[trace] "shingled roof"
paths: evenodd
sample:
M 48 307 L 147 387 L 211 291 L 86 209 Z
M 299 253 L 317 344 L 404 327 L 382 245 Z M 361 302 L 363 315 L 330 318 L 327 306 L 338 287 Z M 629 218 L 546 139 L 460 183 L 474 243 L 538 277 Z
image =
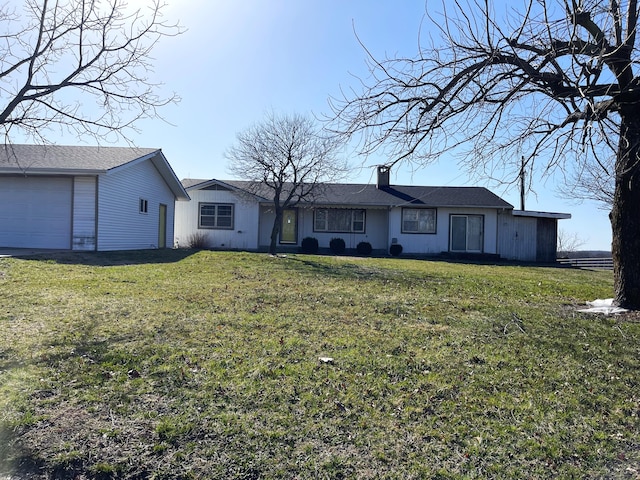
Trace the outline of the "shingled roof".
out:
M 513 209 L 513 206 L 484 187 L 419 186 L 403 186 L 395 185 L 378 188 L 374 185 L 368 184 L 352 184 L 332 183 L 334 184 L 324 184 L 312 201 L 317 205 L 336 206 L 357 205 L 375 207 L 386 207 L 410 205 L 436 207 L 464 207 Z M 247 181 L 223 180 L 183 179 L 182 183 L 186 190 L 202 188 L 214 183 L 225 185 L 243 192 L 250 192 L 263 201 L 270 201 L 270 191 L 266 186 Z
M 188 195 L 179 181 L 170 165 L 160 149 L 128 147 L 82 146 L 7 144 L 0 146 L 0 174 L 11 175 L 96 175 L 103 174 L 136 161 L 150 160 L 163 178 L 178 200 L 189 200 Z
M 17 145 L 0 145 L 0 172 L 6 172 L 14 170 L 20 173 L 60 173 L 85 171 L 98 173 L 104 172 L 159 151 L 160 149 L 127 147 L 79 146 L 43 145 L 15 144 Z

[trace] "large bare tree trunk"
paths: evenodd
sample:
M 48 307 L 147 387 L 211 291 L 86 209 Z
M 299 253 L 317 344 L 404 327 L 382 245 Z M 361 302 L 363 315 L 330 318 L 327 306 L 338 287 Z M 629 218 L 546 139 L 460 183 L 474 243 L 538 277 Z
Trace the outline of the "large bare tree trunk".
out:
M 270 240 L 269 253 L 274 256 L 277 252 L 277 243 L 282 221 L 283 210 L 280 208 L 276 209 L 276 213 L 274 223 L 272 229 Z
M 613 234 L 612 251 L 614 266 L 615 294 L 617 303 L 623 307 L 636 310 L 640 309 L 640 154 L 640 112 L 635 105 L 624 109 L 621 113 L 621 129 L 619 149 L 616 165 L 616 180 L 613 207 L 610 216 Z

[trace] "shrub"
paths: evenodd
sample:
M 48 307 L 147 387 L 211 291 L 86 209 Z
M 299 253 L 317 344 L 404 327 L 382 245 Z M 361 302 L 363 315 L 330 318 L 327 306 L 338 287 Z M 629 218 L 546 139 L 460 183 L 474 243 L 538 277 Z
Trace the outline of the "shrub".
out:
M 402 245 L 398 244 L 392 244 L 390 247 L 389 251 L 391 255 L 395 256 L 399 256 L 402 252 L 403 248 Z
M 207 234 L 203 232 L 197 232 L 190 235 L 187 239 L 187 247 L 193 249 L 205 249 L 209 247 L 209 239 Z
M 363 242 L 365 241 L 358 243 L 357 247 L 356 248 L 358 254 L 361 255 L 370 255 L 372 251 L 372 247 L 370 243 L 368 242 Z
M 331 250 L 334 254 L 342 254 L 345 252 L 346 246 L 345 241 L 341 238 L 332 238 L 329 245 Z
M 319 244 L 317 239 L 313 237 L 304 237 L 301 243 L 301 253 L 316 254 L 319 248 Z

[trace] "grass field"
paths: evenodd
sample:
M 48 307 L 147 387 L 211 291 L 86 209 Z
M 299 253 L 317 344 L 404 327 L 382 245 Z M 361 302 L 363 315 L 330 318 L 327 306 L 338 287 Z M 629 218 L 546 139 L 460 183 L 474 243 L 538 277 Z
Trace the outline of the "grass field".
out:
M 608 318 L 575 312 L 585 301 L 612 296 L 612 272 L 500 265 L 471 265 L 430 261 L 294 255 L 272 257 L 264 254 L 173 250 L 146 252 L 62 255 L 27 259 L 0 259 L 0 478 L 223 478 L 228 479 L 293 478 L 640 478 L 640 324 L 634 315 Z

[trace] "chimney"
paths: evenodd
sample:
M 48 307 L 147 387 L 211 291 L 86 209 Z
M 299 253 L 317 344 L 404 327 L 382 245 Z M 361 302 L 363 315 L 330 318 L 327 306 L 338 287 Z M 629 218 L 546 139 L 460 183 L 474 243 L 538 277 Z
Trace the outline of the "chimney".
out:
M 379 165 L 377 168 L 377 186 L 376 184 L 377 189 L 381 189 L 390 186 L 390 167 L 383 165 Z

